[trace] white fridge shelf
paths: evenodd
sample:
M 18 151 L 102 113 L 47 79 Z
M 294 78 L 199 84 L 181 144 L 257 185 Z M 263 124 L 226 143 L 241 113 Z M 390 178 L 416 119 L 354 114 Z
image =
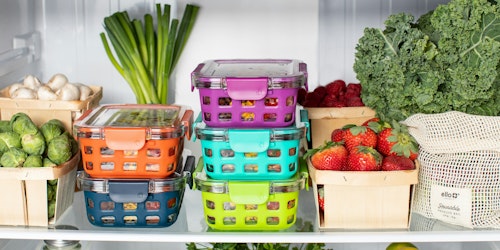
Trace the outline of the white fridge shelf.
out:
M 201 202 L 201 192 L 187 189 L 185 194 L 184 199 L 178 219 L 172 226 L 164 228 L 109 228 L 93 226 L 87 220 L 83 196 L 83 192 L 76 192 L 73 205 L 67 210 L 57 224 L 75 226 L 80 230 L 57 230 L 41 227 L 16 227 L 4 226 L 0 227 L 0 239 L 41 241 L 42 240 L 78 240 L 82 242 L 128 242 L 143 243 L 230 242 L 245 242 L 264 243 L 268 242 L 287 243 L 313 243 L 317 242 L 330 243 L 354 244 L 361 243 L 383 243 L 401 241 L 430 243 L 435 242 L 489 242 L 493 244 L 500 241 L 500 230 L 474 230 L 461 228 L 425 218 L 418 215 L 413 215 L 410 230 L 364 230 L 360 231 L 350 230 L 342 230 L 323 232 L 318 231 L 316 221 L 316 215 L 313 194 L 312 190 L 302 190 L 299 197 L 299 205 L 297 215 L 297 223 L 289 229 L 277 232 L 236 232 L 211 230 L 205 223 Z

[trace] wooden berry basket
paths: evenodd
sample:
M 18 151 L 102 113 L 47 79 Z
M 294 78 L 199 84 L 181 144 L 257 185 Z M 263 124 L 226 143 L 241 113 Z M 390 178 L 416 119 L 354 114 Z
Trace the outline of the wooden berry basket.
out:
M 51 101 L 32 99 L 11 99 L 9 93 L 9 87 L 0 90 L 0 119 L 5 120 L 9 119 L 15 114 L 19 112 L 26 113 L 32 119 L 35 124 L 39 125 L 51 119 L 59 119 L 63 124 L 68 132 L 72 133 L 73 129 L 72 126 L 74 121 L 86 111 L 99 105 L 99 103 L 103 96 L 102 87 L 98 86 L 88 86 L 92 89 L 93 93 L 87 100 L 81 101 L 65 101 L 57 100 Z
M 350 107 L 328 108 L 313 108 L 307 107 L 308 115 L 310 120 L 312 148 L 316 148 L 322 145 L 325 140 L 330 140 L 331 133 L 334 129 L 343 127 L 344 125 L 351 124 L 360 125 L 368 119 L 375 117 L 375 111 L 368 107 Z
M 8 168 L 4 167 L 0 168 L 0 189 L 5 191 L 0 193 L 0 225 L 25 226 L 47 226 L 50 224 L 54 224 L 57 220 L 73 202 L 74 192 L 74 188 L 76 184 L 76 172 L 78 164 L 80 160 L 80 154 L 77 154 L 68 161 L 56 167 L 24 168 Z M 55 214 L 53 218 L 48 218 L 48 208 L 47 181 L 57 179 L 57 189 Z
M 314 192 L 316 207 L 318 214 L 318 224 L 321 231 L 345 229 L 407 229 L 409 225 L 410 211 L 412 198 L 413 186 L 418 183 L 418 172 L 420 167 L 418 161 L 415 161 L 416 165 L 416 170 L 388 171 L 344 171 L 318 170 L 314 168 L 308 159 L 307 161 Z M 318 189 L 321 185 L 324 189 L 324 210 L 319 209 L 318 200 Z

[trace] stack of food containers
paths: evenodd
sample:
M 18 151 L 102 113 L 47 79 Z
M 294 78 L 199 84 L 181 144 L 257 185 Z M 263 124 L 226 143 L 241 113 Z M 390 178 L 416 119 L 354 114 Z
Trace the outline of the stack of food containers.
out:
M 279 230 L 288 228 L 295 224 L 299 190 L 304 187 L 307 177 L 307 169 L 300 170 L 299 161 L 300 140 L 308 133 L 308 124 L 307 113 L 301 113 L 301 122 L 296 121 L 296 107 L 298 90 L 303 87 L 307 87 L 307 77 L 306 64 L 296 60 L 246 60 L 209 60 L 199 65 L 192 73 L 192 89 L 199 88 L 201 112 L 194 124 L 195 139 L 199 139 L 201 143 L 202 157 L 195 172 L 195 185 L 202 193 L 202 201 L 206 223 L 213 229 L 224 230 Z
M 90 223 L 97 226 L 128 227 L 166 227 L 171 225 L 176 221 L 182 202 L 186 182 L 191 181 L 191 176 L 194 166 L 194 156 L 188 156 L 185 166 L 181 167 L 184 138 L 190 139 L 193 116 L 193 112 L 185 107 L 173 105 L 146 105 L 123 104 L 119 105 L 103 105 L 84 114 L 74 125 L 75 134 L 79 142 L 82 156 L 83 171 L 78 174 L 78 182 L 84 193 L 87 216 Z

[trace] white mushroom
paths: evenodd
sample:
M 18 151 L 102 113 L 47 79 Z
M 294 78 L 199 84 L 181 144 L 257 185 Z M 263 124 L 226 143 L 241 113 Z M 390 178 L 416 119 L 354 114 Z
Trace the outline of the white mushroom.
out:
M 58 100 L 68 101 L 79 100 L 80 98 L 80 91 L 78 87 L 78 86 L 75 85 L 70 83 L 67 83 L 61 87 L 56 93 L 58 96 Z
M 24 86 L 31 89 L 35 91 L 39 90 L 38 89 L 41 85 L 41 83 L 38 78 L 32 75 L 26 75 L 23 81 Z
M 82 101 L 87 100 L 89 96 L 93 94 L 93 93 L 92 89 L 88 86 L 84 84 L 80 83 L 71 83 L 77 86 L 78 86 L 80 92 L 80 98 L 78 98 Z
M 21 87 L 17 89 L 12 93 L 11 98 L 16 99 L 36 99 L 37 97 L 37 95 L 35 91 L 29 88 L 25 87 Z
M 38 99 L 41 100 L 57 100 L 58 96 L 52 90 L 49 86 L 45 85 L 44 85 L 39 88 L 37 93 L 38 95 Z
M 21 83 L 14 83 L 10 85 L 9 88 L 9 96 L 12 96 L 15 91 L 19 88 L 23 87 L 25 86 Z
M 57 91 L 61 89 L 67 82 L 68 84 L 68 78 L 63 74 L 58 73 L 58 74 L 53 75 L 49 80 L 46 85 L 48 85 L 53 91 Z

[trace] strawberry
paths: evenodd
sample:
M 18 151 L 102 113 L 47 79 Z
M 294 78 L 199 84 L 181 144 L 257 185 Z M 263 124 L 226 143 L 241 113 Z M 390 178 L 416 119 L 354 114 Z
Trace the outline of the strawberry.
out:
M 320 104 L 321 107 L 334 107 L 335 103 L 337 100 L 336 96 L 330 95 L 326 95 L 322 100 Z
M 318 93 L 312 92 L 308 92 L 305 96 L 305 98 L 303 102 L 303 106 L 306 107 L 319 107 L 319 104 L 322 98 Z
M 318 187 L 318 203 L 320 210 L 324 210 L 324 189 L 321 185 L 321 187 Z
M 345 102 L 346 102 L 346 106 L 351 107 L 359 107 L 364 106 L 364 104 L 361 99 L 360 97 L 345 97 L 347 98 Z
M 375 150 L 374 148 L 370 147 L 363 146 L 359 146 L 350 153 L 348 157 L 346 171 L 377 171 L 381 170 L 382 159 L 382 155 Z
M 392 155 L 399 155 L 404 156 L 412 160 L 416 159 L 418 155 L 418 144 L 414 138 L 410 135 L 406 126 L 398 123 L 399 122 L 393 122 L 392 126 L 388 128 L 383 129 L 378 135 L 378 142 L 376 148 L 381 154 L 385 156 Z
M 357 93 L 359 95 L 361 93 L 362 87 L 360 83 L 349 83 L 346 87 L 346 92 L 350 92 Z
M 320 98 L 321 99 L 322 99 L 327 95 L 326 88 L 325 86 L 317 86 L 313 91 L 313 93 L 316 93 Z
M 336 142 L 342 142 L 344 139 L 345 131 L 341 128 L 337 128 L 339 129 L 334 129 L 331 134 L 331 141 Z
M 301 105 L 303 105 L 304 102 L 307 94 L 307 90 L 303 88 L 301 88 L 298 90 L 297 99 L 297 103 Z
M 306 158 L 310 157 L 311 164 L 317 169 L 322 170 L 343 170 L 345 167 L 348 153 L 346 149 L 342 143 L 338 143 L 330 141 L 317 148 L 308 150 L 304 156 Z
M 324 87 L 326 87 L 326 91 L 329 95 L 333 95 L 338 96 L 340 92 L 345 92 L 346 88 L 346 84 L 344 80 L 339 79 L 329 83 Z
M 345 130 L 344 139 L 345 145 L 348 151 L 352 151 L 355 147 L 360 146 L 376 147 L 377 143 L 377 134 L 373 130 L 366 126 L 359 126 L 350 124 L 343 127 Z
M 390 155 L 385 157 L 382 161 L 382 165 L 381 169 L 385 171 L 402 170 L 411 170 L 415 169 L 415 165 L 413 161 L 407 157 L 395 155 Z
M 371 118 L 364 122 L 363 125 L 370 127 L 374 132 L 378 134 L 383 130 L 386 128 L 391 128 L 390 122 L 389 124 L 388 122 L 378 119 L 380 118 Z

